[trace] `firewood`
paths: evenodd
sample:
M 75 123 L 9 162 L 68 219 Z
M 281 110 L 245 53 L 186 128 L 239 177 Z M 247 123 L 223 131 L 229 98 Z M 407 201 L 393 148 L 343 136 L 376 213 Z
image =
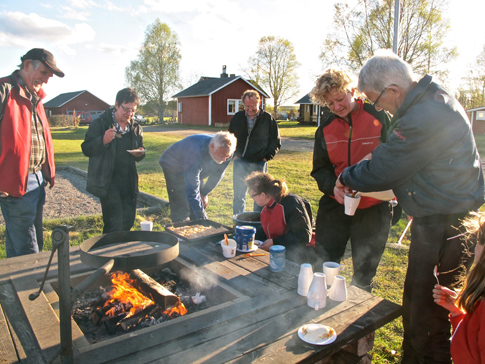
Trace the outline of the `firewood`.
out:
M 130 277 L 134 280 L 133 285 L 138 290 L 147 297 L 153 301 L 158 304 L 163 311 L 175 305 L 180 301 L 179 297 L 178 297 L 154 280 L 142 271 L 138 269 L 136 269 L 131 272 Z
M 152 316 L 150 315 L 155 311 L 160 311 L 160 307 L 158 305 L 154 304 L 147 307 L 141 311 L 132 316 L 128 318 L 125 318 L 120 321 L 120 325 L 124 331 L 127 331 L 135 327 L 141 322 L 148 316 Z

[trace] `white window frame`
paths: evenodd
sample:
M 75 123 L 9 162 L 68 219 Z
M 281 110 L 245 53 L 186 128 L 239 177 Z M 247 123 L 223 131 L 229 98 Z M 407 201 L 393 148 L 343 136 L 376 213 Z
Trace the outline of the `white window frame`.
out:
M 476 120 L 485 120 L 485 111 L 477 111 L 476 114 Z
M 179 102 L 178 105 L 178 112 L 181 113 L 182 113 L 182 102 Z
M 244 110 L 244 106 L 241 99 L 227 99 L 227 114 L 230 115 L 234 115 L 239 111 Z M 230 105 L 234 105 L 234 112 L 231 112 L 230 109 Z M 242 109 L 239 108 L 243 107 L 242 108 Z

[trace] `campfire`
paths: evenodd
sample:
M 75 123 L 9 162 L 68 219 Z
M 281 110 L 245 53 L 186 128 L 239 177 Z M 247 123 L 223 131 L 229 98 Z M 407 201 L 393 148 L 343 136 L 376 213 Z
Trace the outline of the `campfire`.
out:
M 152 278 L 140 270 L 134 270 L 129 273 L 116 272 L 111 275 L 111 284 L 85 293 L 73 307 L 73 318 L 87 337 L 91 336 L 91 341 L 96 342 L 101 338 L 126 332 L 153 325 L 193 312 L 206 308 L 206 297 L 199 292 L 193 292 L 188 282 L 181 280 L 179 276 L 166 267 Z

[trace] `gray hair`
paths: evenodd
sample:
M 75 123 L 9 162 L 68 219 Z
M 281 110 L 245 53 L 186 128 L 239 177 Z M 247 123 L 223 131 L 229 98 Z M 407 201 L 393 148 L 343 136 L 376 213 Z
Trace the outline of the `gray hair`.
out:
M 42 63 L 41 61 L 37 60 L 30 60 L 34 70 L 38 69 L 38 68 Z M 24 65 L 26 60 L 19 65 L 18 64 L 19 70 L 20 70 L 24 69 Z
M 380 93 L 387 87 L 393 84 L 399 86 L 407 91 L 412 87 L 412 85 L 417 79 L 410 65 L 388 49 L 382 49 L 375 52 L 375 55 L 367 61 L 360 71 L 358 83 L 358 90 L 364 93 L 368 91 Z
M 225 149 L 228 153 L 229 154 L 233 154 L 236 148 L 237 142 L 237 140 L 233 133 L 226 132 L 220 131 L 212 137 L 210 144 L 214 145 L 215 150 L 216 149 L 221 149 L 221 148 Z

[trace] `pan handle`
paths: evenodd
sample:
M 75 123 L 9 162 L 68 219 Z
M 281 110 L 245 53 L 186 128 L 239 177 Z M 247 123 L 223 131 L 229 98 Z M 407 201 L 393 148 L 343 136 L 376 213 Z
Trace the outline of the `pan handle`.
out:
M 98 269 L 90 276 L 83 281 L 74 288 L 71 293 L 71 301 L 74 302 L 80 294 L 81 295 L 85 291 L 100 278 L 105 275 L 109 274 L 114 265 L 115 261 L 114 259 L 111 259 Z

